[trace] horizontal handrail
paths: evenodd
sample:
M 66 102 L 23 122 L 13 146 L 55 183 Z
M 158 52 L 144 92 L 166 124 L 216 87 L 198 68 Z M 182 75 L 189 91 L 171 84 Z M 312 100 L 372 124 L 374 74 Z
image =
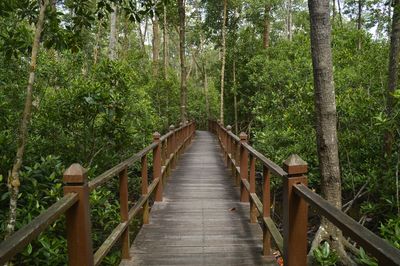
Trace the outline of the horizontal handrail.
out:
M 143 149 L 139 152 L 127 159 L 115 166 L 107 170 L 89 182 L 89 188 L 91 191 L 95 189 L 108 181 L 112 178 L 119 174 L 125 167 L 129 167 L 131 166 L 138 161 L 145 155 L 151 151 L 158 145 L 157 143 L 153 142 L 153 143 L 149 145 Z M 164 135 L 160 137 L 160 141 L 162 142 L 166 140 L 173 134 L 176 132 L 180 131 L 185 128 L 186 128 L 186 124 L 185 126 L 181 126 L 180 128 L 171 130 L 169 132 Z
M 357 222 L 349 216 L 334 206 L 303 184 L 294 185 L 294 192 L 300 197 L 304 199 L 321 214 L 343 231 L 344 234 L 350 237 L 354 240 L 361 246 L 362 246 L 372 255 L 377 258 L 382 265 L 400 265 L 400 251 L 392 246 L 387 242 Z
M 241 186 L 241 201 L 250 201 L 250 212 L 251 222 L 255 223 L 257 218 L 255 214 L 256 212 L 263 217 L 262 224 L 264 238 L 263 245 L 263 255 L 271 255 L 270 244 L 270 236 L 283 255 L 283 238 L 281 234 L 273 221 L 270 217 L 270 183 L 269 178 L 271 174 L 281 177 L 286 177 L 287 173 L 282 168 L 259 152 L 247 143 L 247 137 L 243 132 L 239 138 L 231 132 L 230 127 L 226 128 L 222 125 L 214 121 L 210 121 L 210 126 L 209 130 L 217 134 L 218 139 L 222 148 L 226 165 L 231 167 L 233 177 L 240 179 L 235 183 Z M 264 189 L 262 202 L 255 192 L 255 160 L 258 160 L 263 166 L 264 183 L 268 185 Z M 248 168 L 249 156 L 251 161 L 253 160 L 253 167 Z
M 274 174 L 280 177 L 286 176 L 287 174 L 281 167 L 266 157 L 255 149 L 250 145 L 247 143 L 242 143 L 240 142 L 240 138 L 231 131 L 221 125 L 220 126 L 221 130 L 223 130 L 233 141 L 247 149 L 247 151 L 253 155 L 265 166 L 269 168 L 272 172 Z
M 163 181 L 169 174 L 171 169 L 175 167 L 178 157 L 193 138 L 195 131 L 195 126 L 194 122 L 187 123 L 176 129 L 171 125 L 169 132 L 162 136 L 157 133 L 153 135 L 153 142 L 139 152 L 129 158 L 107 170 L 92 180 L 88 182 L 86 169 L 78 164 L 73 164 L 64 172 L 64 197 L 59 200 L 28 224 L 16 232 L 5 241 L 0 243 L 0 266 L 11 259 L 52 223 L 62 215 L 66 213 L 67 237 L 69 265 L 99 265 L 115 243 L 122 238 L 122 259 L 129 259 L 129 223 L 143 209 L 143 223 L 148 223 L 149 201 L 152 194 L 156 194 L 155 201 L 162 201 L 163 187 Z M 92 251 L 89 192 L 112 180 L 114 176 L 119 176 L 120 185 L 119 187 L 121 222 L 116 226 L 94 255 Z M 142 181 L 142 194 L 138 201 L 128 211 L 128 178 L 127 169 L 140 160 L 141 161 Z M 147 155 L 153 151 L 153 181 L 148 185 Z
M 222 149 L 226 165 L 231 167 L 233 176 L 240 181 L 235 183 L 241 186 L 241 201 L 250 201 L 250 222 L 256 221 L 255 209 L 263 217 L 262 222 L 264 231 L 263 253 L 268 255 L 270 247 L 269 239 L 265 232 L 268 232 L 283 256 L 285 265 L 306 265 L 307 257 L 307 218 L 308 204 L 315 208 L 318 213 L 326 218 L 365 249 L 372 255 L 378 259 L 379 265 L 400 265 L 400 251 L 378 236 L 358 223 L 346 214 L 332 205 L 327 201 L 307 187 L 307 164 L 298 155 L 292 155 L 284 162 L 283 169 L 264 156 L 247 143 L 247 134 L 241 133 L 239 138 L 231 132 L 229 125 L 226 129 L 222 124 L 210 120 L 209 130 L 216 133 Z M 283 238 L 270 216 L 269 210 L 270 202 L 270 174 L 281 177 L 283 182 Z M 263 201 L 261 201 L 255 192 L 255 159 L 263 164 Z
M 78 195 L 75 193 L 69 193 L 63 197 L 56 202 L 29 223 L 20 229 L 4 241 L 0 243 L 0 265 L 3 265 L 15 255 L 21 251 L 34 239 L 41 233 L 51 224 L 55 221 L 62 215 L 72 206 L 78 201 Z

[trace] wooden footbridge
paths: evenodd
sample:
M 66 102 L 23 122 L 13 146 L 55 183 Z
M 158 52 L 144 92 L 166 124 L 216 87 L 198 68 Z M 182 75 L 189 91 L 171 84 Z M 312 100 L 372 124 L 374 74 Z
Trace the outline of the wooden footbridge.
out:
M 188 123 L 176 129 L 172 126 L 165 136 L 155 133 L 153 143 L 141 151 L 95 178 L 89 181 L 85 169 L 76 163 L 64 172 L 64 196 L 31 222 L 0 244 L 0 266 L 8 261 L 62 215 L 66 215 L 68 255 L 68 264 L 73 266 L 100 265 L 103 259 L 115 244 L 121 247 L 122 265 L 277 265 L 271 250 L 279 250 L 283 257 L 285 265 L 306 266 L 308 205 L 327 218 L 372 255 L 378 259 L 379 265 L 400 265 L 400 252 L 307 188 L 307 164 L 296 155 L 290 156 L 284 163 L 282 168 L 261 154 L 248 144 L 246 134 L 242 133 L 239 137 L 220 124 L 210 121 L 208 131 L 196 131 L 194 122 Z M 90 191 L 114 179 L 119 177 L 120 222 L 100 247 L 94 253 L 91 234 L 91 219 L 89 199 Z M 270 180 L 272 176 L 283 180 L 283 231 L 278 230 L 270 215 Z M 141 163 L 141 198 L 131 206 L 128 200 L 128 170 L 136 161 Z M 133 242 L 129 238 L 129 224 L 137 215 L 142 215 L 143 225 Z M 262 188 L 256 190 L 256 169 L 262 170 Z M 150 179 L 148 171 L 150 164 L 152 172 Z

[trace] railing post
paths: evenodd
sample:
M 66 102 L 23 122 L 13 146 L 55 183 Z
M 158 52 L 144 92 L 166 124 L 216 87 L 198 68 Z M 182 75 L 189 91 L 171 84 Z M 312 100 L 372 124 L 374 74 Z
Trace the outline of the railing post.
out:
M 230 163 L 229 155 L 232 153 L 231 148 L 231 142 L 229 132 L 231 132 L 232 127 L 229 124 L 226 129 L 227 129 L 226 138 L 226 157 L 227 167 L 229 168 L 231 166 Z
M 68 264 L 72 266 L 90 266 L 94 265 L 93 248 L 92 244 L 91 231 L 90 209 L 89 200 L 89 190 L 87 180 L 87 170 L 78 164 L 73 164 L 63 173 L 63 182 L 65 183 L 64 190 L 64 194 L 73 193 L 71 192 L 77 193 L 79 199 L 77 203 L 69 209 L 66 213 L 67 240 L 68 252 Z
M 250 158 L 250 170 L 249 179 L 250 189 L 250 193 L 256 193 L 255 184 L 255 174 L 256 170 L 255 167 L 256 159 L 251 153 Z M 253 200 L 250 200 L 250 223 L 257 223 L 257 210 Z
M 121 221 L 124 222 L 128 222 L 129 217 L 128 216 L 128 168 L 126 167 L 120 172 L 119 177 L 119 184 L 120 206 L 120 211 Z M 130 246 L 129 237 L 129 226 L 127 226 L 121 237 L 122 246 L 122 250 L 121 255 L 122 259 L 128 259 L 130 258 L 129 251 L 129 244 Z
M 170 125 L 169 130 L 172 131 L 172 134 L 170 138 L 171 140 L 171 152 L 172 156 L 170 155 L 171 160 L 170 165 L 171 163 L 171 169 L 175 169 L 176 165 L 176 158 L 175 153 L 177 148 L 177 144 L 176 137 L 175 127 L 174 125 Z
M 159 181 L 156 190 L 155 199 L 156 203 L 162 201 L 163 193 L 163 182 L 161 172 L 161 149 L 162 144 L 160 140 L 160 133 L 157 132 L 153 134 L 153 141 L 158 144 L 154 149 L 153 152 L 153 177 L 154 179 L 159 178 Z
M 270 216 L 270 205 L 271 207 L 270 198 L 270 172 L 268 168 L 264 164 L 263 169 L 263 217 L 265 218 L 269 218 Z M 264 256 L 271 255 L 271 246 L 270 237 L 271 239 L 270 233 L 267 227 L 264 224 L 263 229 L 263 254 Z
M 247 149 L 242 146 L 240 146 L 240 178 L 248 180 L 248 153 Z M 248 202 L 249 200 L 249 194 L 246 188 L 243 183 L 244 182 L 240 182 L 241 193 L 240 196 L 241 202 Z M 243 132 L 241 133 L 240 134 L 240 142 L 243 143 L 247 143 L 247 134 Z
M 284 252 L 283 256 L 285 265 L 292 266 L 307 266 L 307 230 L 308 206 L 305 200 L 295 194 L 293 190 L 293 186 L 299 184 L 307 185 L 307 178 L 305 175 L 307 172 L 307 163 L 301 159 L 298 155 L 292 155 L 284 162 L 283 169 L 289 174 L 283 177 L 283 218 Z
M 237 172 L 237 167 L 239 166 L 240 168 L 240 148 L 241 150 L 240 140 L 239 142 L 235 142 L 234 146 L 235 152 L 235 162 L 234 169 L 235 167 L 234 178 L 234 182 L 235 186 L 240 186 L 241 181 L 240 178 L 240 173 Z
M 147 158 L 147 154 L 145 154 L 141 159 L 141 193 L 142 195 L 146 195 L 148 192 L 148 175 Z M 147 199 L 143 206 L 143 224 L 148 224 L 149 222 L 149 200 Z

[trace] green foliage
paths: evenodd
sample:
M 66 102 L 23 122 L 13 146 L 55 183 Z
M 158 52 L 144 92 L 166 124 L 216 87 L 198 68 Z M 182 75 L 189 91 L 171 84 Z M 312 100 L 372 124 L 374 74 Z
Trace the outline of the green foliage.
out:
M 356 260 L 359 264 L 363 265 L 372 266 L 378 266 L 377 260 L 374 258 L 369 257 L 366 253 L 362 247 L 360 247 L 360 252 L 358 258 Z
M 393 219 L 389 219 L 385 224 L 381 224 L 380 229 L 381 236 L 384 238 L 395 247 L 395 248 L 400 249 L 400 218 L 398 217 Z
M 324 243 L 313 250 L 314 259 L 322 266 L 331 266 L 336 265 L 336 263 L 338 259 L 336 252 L 330 249 L 330 246 L 328 242 L 324 242 Z

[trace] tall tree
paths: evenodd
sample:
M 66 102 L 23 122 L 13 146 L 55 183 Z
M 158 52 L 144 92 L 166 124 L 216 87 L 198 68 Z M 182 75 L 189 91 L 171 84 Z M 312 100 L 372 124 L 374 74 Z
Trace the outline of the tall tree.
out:
M 117 58 L 117 50 L 116 52 L 117 46 L 117 14 L 118 10 L 116 4 L 114 3 L 112 3 L 112 8 L 113 10 L 110 15 L 110 28 L 109 47 L 109 56 L 110 60 L 116 60 Z
M 270 39 L 270 29 L 271 31 L 270 18 L 271 5 L 268 0 L 264 8 L 264 19 L 263 44 L 264 49 L 265 49 L 269 47 Z
M 400 0 L 394 0 L 392 3 L 394 8 L 393 13 L 391 30 L 390 45 L 389 63 L 388 70 L 389 68 L 388 82 L 386 110 L 387 116 L 392 119 L 393 115 L 394 99 L 393 94 L 398 85 L 398 66 L 399 62 L 400 42 Z M 389 158 L 392 154 L 392 148 L 394 140 L 394 133 L 388 129 L 385 133 L 384 140 L 385 145 L 384 150 L 385 158 Z
M 33 87 L 35 80 L 35 72 L 37 64 L 37 59 L 42 31 L 43 29 L 46 9 L 49 4 L 49 0 L 40 1 L 40 7 L 38 20 L 36 26 L 35 33 L 32 45 L 31 59 L 30 63 L 28 85 L 27 84 L 25 103 L 19 131 L 17 149 L 14 164 L 12 168 L 11 173 L 8 179 L 8 185 L 10 196 L 10 208 L 9 219 L 6 228 L 6 238 L 11 235 L 14 230 L 17 216 L 17 205 L 20 182 L 20 178 L 19 173 L 22 166 L 23 159 L 28 136 L 28 127 L 30 122 L 33 96 Z
M 182 123 L 186 123 L 187 119 L 187 87 L 185 59 L 185 0 L 178 0 L 179 26 L 180 24 L 179 31 L 179 35 L 180 41 L 179 46 L 181 73 L 180 99 L 180 105 L 181 103 L 180 109 L 181 121 Z
M 362 12 L 363 4 L 363 0 L 358 0 L 358 12 L 357 25 L 357 29 L 359 33 L 357 49 L 361 50 L 361 41 L 362 43 L 361 37 L 362 19 Z
M 327 200 L 337 208 L 341 209 L 342 204 L 341 199 L 341 183 L 338 150 L 336 108 L 331 47 L 331 29 L 329 9 L 329 0 L 308 0 L 308 4 L 310 13 L 311 37 L 311 47 L 313 68 L 314 84 L 314 96 L 316 115 L 316 124 L 317 144 L 322 193 Z M 317 233 L 313 242 L 312 249 L 317 247 L 324 240 L 329 241 L 331 245 L 338 253 L 342 260 L 347 260 L 346 252 L 344 250 L 342 242 L 343 237 L 341 231 L 324 218 Z
M 227 0 L 224 0 L 223 12 L 222 31 L 222 35 L 221 46 L 222 44 L 221 51 L 221 80 L 220 101 L 220 121 L 223 125 L 224 123 L 224 81 L 225 71 L 226 51 L 226 30 L 227 10 Z
M 293 6 L 292 0 L 288 0 L 287 3 L 287 37 L 289 41 L 291 41 L 293 36 L 292 31 L 292 23 L 293 25 L 292 18 L 292 4 Z
M 154 12 L 154 14 L 152 24 L 153 34 L 152 45 L 152 49 L 153 57 L 152 55 L 153 63 L 153 75 L 156 76 L 158 75 L 158 71 L 160 44 L 160 33 L 158 17 L 156 14 L 156 12 Z
M 168 67 L 168 55 L 169 57 L 168 48 L 168 40 L 167 15 L 167 8 L 165 2 L 163 5 L 163 61 L 164 79 L 167 79 Z

